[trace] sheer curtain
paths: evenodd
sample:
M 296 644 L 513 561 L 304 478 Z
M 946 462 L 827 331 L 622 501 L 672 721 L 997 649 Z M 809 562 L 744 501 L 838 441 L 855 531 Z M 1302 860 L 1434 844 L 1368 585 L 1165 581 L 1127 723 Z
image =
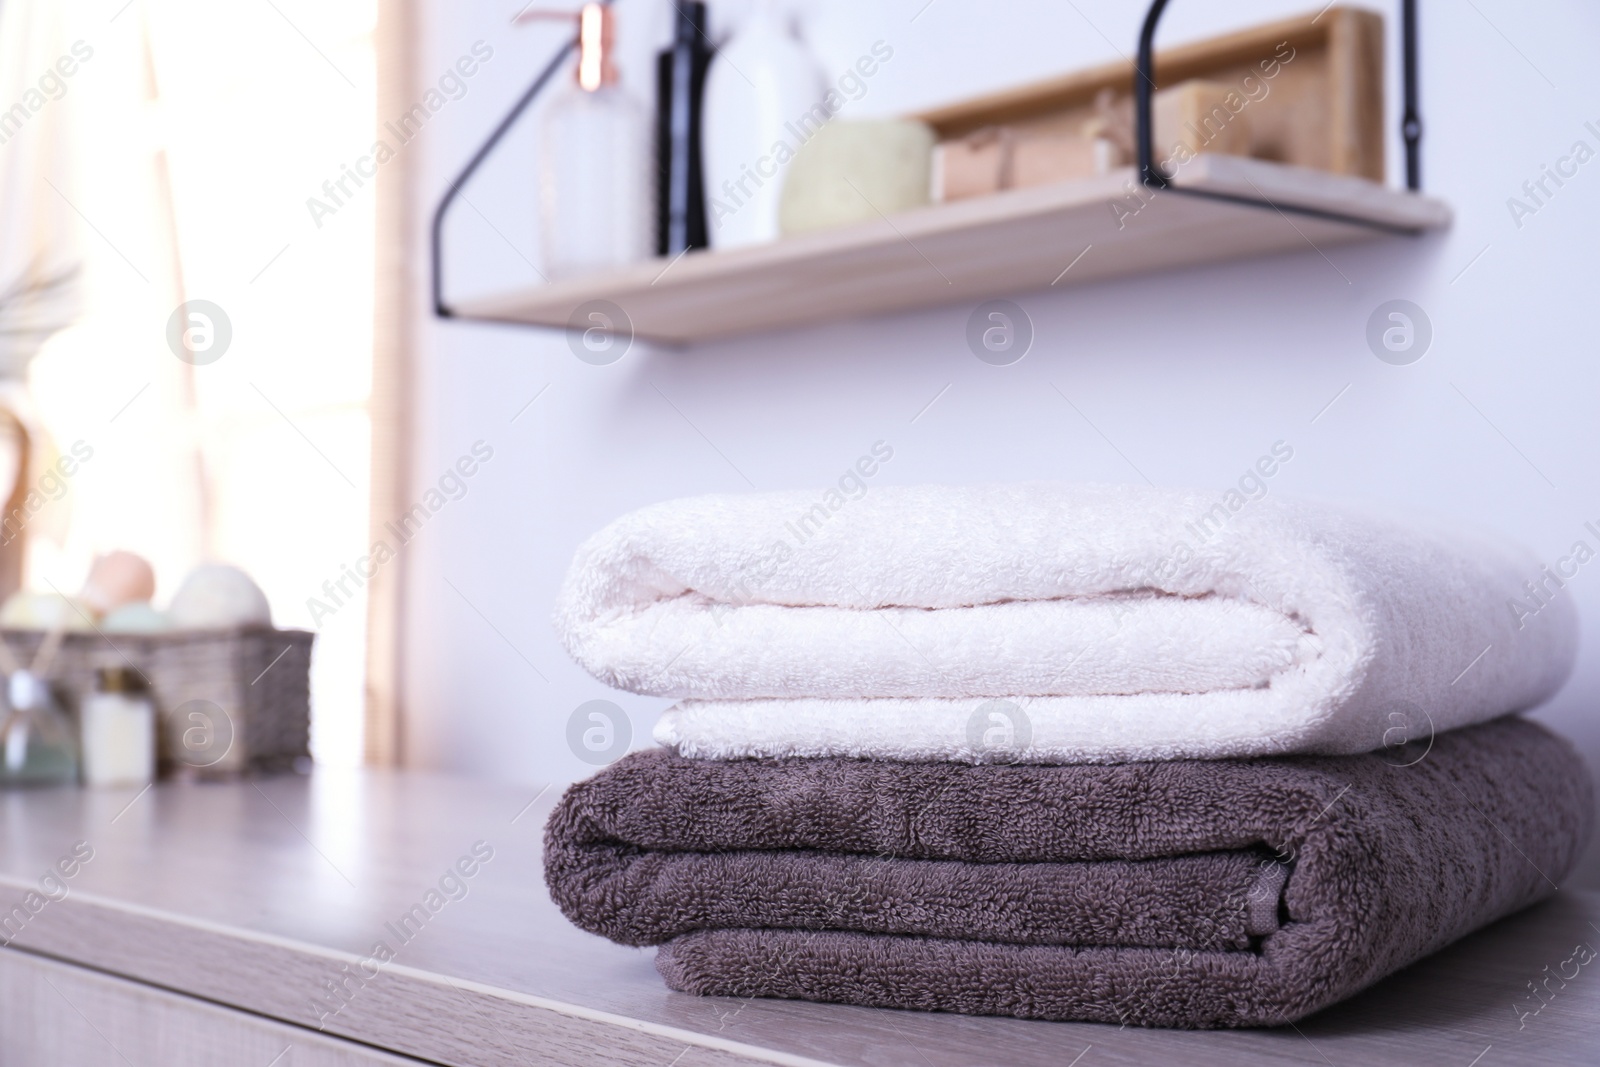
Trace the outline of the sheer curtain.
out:
M 42 456 L 28 445 L 41 436 L 25 383 L 29 363 L 52 334 L 73 320 L 79 288 L 79 273 L 72 221 L 66 203 L 51 194 L 46 181 L 68 169 L 69 108 L 63 101 L 67 84 L 61 70 L 74 70 L 77 61 L 65 52 L 63 28 L 54 5 L 7 0 L 0 2 L 0 503 L 0 598 L 18 588 L 28 524 L 40 530 L 59 525 L 59 509 L 31 515 L 25 505 L 29 484 Z
M 44 195 L 64 206 L 76 228 L 82 264 L 82 318 L 46 343 L 29 373 L 35 409 L 58 449 L 81 443 L 94 453 L 69 482 L 54 526 L 30 535 L 27 578 L 36 587 L 77 587 L 93 553 L 122 546 L 155 563 L 163 599 L 201 559 L 220 559 L 248 569 L 268 594 L 277 625 L 319 630 L 313 673 L 313 748 L 324 763 L 360 760 L 365 604 L 358 588 L 329 613 L 313 613 L 309 602 L 364 552 L 368 507 L 373 279 L 373 197 L 351 196 L 332 217 L 313 217 L 306 204 L 370 146 L 374 122 L 373 0 L 274 0 L 270 3 L 134 0 L 64 4 L 0 0 L 0 10 L 32 5 L 57 11 L 59 53 L 79 59 L 56 103 L 71 111 L 70 159 L 47 168 Z

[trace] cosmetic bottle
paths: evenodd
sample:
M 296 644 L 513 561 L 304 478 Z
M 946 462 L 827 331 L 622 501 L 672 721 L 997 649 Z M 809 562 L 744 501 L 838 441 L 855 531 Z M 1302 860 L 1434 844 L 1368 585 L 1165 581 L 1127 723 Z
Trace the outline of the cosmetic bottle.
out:
M 832 116 L 825 102 L 826 84 L 820 66 L 794 32 L 791 19 L 774 0 L 754 0 L 749 13 L 712 60 L 706 83 L 704 160 L 709 236 L 714 249 L 771 241 L 779 236 L 779 206 L 783 180 L 795 152 Z
M 706 3 L 693 0 L 674 4 L 672 45 L 658 54 L 657 67 L 656 155 L 657 159 L 656 254 L 671 257 L 691 248 L 701 248 L 708 245 L 702 167 L 702 95 L 712 51 L 707 33 Z
M 550 281 L 566 280 L 648 258 L 652 249 L 652 188 L 650 160 L 650 121 L 646 109 L 621 82 L 614 62 L 615 14 L 610 5 L 586 3 L 579 12 L 579 53 L 573 85 L 550 104 L 543 117 L 539 153 L 539 175 L 543 272 Z M 552 17 L 550 12 L 531 12 L 530 17 Z

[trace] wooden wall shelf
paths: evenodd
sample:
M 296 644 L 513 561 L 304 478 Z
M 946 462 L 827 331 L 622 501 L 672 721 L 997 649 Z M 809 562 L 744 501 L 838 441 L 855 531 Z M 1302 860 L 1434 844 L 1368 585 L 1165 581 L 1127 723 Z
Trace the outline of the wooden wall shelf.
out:
M 683 343 L 1095 282 L 1111 278 L 1380 238 L 1386 231 L 1418 233 L 1448 226 L 1452 213 L 1444 202 L 1360 178 L 1250 158 L 1214 155 L 1196 157 L 1175 179 L 1182 190 L 1136 191 L 1132 167 L 1089 179 L 930 206 L 852 226 L 789 237 L 766 245 L 688 254 L 674 262 L 654 260 L 571 282 L 526 287 L 460 302 L 455 311 L 460 317 L 565 328 L 579 306 L 602 299 L 623 309 L 637 337 L 669 343 Z M 1240 197 L 1257 203 L 1241 203 L 1192 193 Z M 1368 224 L 1320 217 L 1317 212 L 1342 215 Z

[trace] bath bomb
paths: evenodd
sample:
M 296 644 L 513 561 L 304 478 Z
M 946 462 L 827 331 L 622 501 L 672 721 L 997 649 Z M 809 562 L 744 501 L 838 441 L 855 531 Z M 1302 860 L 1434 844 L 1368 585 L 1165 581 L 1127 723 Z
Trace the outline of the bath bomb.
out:
M 98 614 L 103 615 L 123 605 L 139 601 L 149 601 L 155 594 L 155 574 L 150 564 L 140 556 L 126 551 L 114 551 L 96 558 L 80 595 Z
M 185 580 L 173 598 L 167 612 L 174 629 L 218 629 L 249 625 L 271 625 L 270 608 L 264 593 L 243 570 L 227 564 L 207 564 L 196 568 Z
M 11 596 L 0 609 L 0 628 L 30 630 L 50 630 L 81 631 L 90 630 L 93 613 L 89 605 L 78 599 L 57 594 L 20 591 Z
M 910 120 L 832 121 L 823 125 L 797 152 L 784 181 L 780 206 L 781 232 L 788 234 L 870 220 L 929 203 L 934 132 L 926 124 Z
M 147 601 L 136 601 L 121 605 L 105 615 L 101 622 L 101 630 L 107 633 L 155 633 L 170 630 L 173 624 L 165 613 L 155 608 Z

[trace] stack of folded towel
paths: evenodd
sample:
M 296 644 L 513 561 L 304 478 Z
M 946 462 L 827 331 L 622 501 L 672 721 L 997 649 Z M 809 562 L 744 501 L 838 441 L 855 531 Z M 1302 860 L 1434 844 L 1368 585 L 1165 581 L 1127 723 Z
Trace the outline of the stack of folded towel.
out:
M 629 945 L 660 945 L 656 966 L 672 988 L 706 994 L 788 997 L 893 1007 L 1168 1026 L 1274 1025 L 1302 1017 L 1555 890 L 1588 835 L 1595 800 L 1583 763 L 1563 740 L 1516 716 L 1559 688 L 1575 657 L 1576 620 L 1529 556 L 1497 544 L 1279 500 L 1126 487 L 1020 485 L 879 489 L 856 501 L 786 493 L 701 498 L 652 506 L 618 520 L 579 549 L 556 618 L 568 651 L 600 680 L 634 692 L 678 698 L 655 729 L 660 749 L 632 754 L 567 792 L 546 828 L 546 878 L 555 901 L 577 925 Z

